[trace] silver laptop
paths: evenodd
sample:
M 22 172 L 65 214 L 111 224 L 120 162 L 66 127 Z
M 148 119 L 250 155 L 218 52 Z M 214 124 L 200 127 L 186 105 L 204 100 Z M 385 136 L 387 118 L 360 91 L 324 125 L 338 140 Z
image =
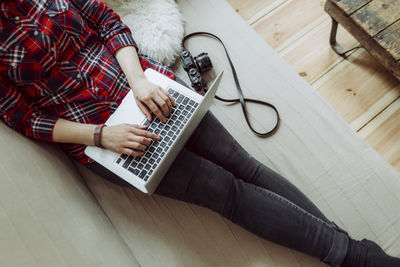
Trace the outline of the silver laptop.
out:
M 143 125 L 148 125 L 148 130 L 157 134 L 162 138 L 157 142 L 153 141 L 142 157 L 133 157 L 117 153 L 113 151 L 92 146 L 88 146 L 85 150 L 85 154 L 113 172 L 129 183 L 145 193 L 152 194 L 155 190 L 166 172 L 211 105 L 221 79 L 223 72 L 219 74 L 205 95 L 203 96 L 176 82 L 152 69 L 147 69 L 144 74 L 148 80 L 160 86 L 169 92 L 175 100 L 176 105 L 165 124 L 156 118 L 149 122 L 136 104 L 132 91 L 126 95 L 121 104 L 105 123 L 108 126 L 116 125 L 124 123 Z

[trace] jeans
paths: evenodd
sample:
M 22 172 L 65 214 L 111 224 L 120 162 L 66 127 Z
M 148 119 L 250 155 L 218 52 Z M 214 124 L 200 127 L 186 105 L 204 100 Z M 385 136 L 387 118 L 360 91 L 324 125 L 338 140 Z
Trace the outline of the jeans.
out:
M 346 256 L 349 240 L 348 235 L 325 217 L 322 213 L 308 198 L 286 179 L 259 162 L 243 149 L 212 114 L 208 112 L 185 146 L 171 166 L 155 192 L 157 194 L 206 207 L 218 213 L 251 232 L 265 239 L 302 252 L 320 259 L 324 262 L 333 265 L 340 265 Z M 87 165 L 93 171 L 105 178 L 118 183 L 128 184 L 97 163 Z

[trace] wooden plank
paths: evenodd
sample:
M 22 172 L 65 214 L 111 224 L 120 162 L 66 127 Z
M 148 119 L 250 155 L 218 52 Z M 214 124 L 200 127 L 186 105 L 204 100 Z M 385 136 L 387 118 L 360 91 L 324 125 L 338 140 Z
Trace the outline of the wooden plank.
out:
M 322 7 L 325 1 L 319 0 L 310 0 L 296 1 L 292 0 L 287 4 L 276 10 L 276 12 L 270 14 L 261 19 L 259 22 L 254 25 L 254 29 L 274 48 L 276 49 L 286 42 L 295 35 L 301 33 L 310 29 L 316 21 L 320 20 L 325 15 Z
M 331 25 L 331 20 L 328 19 L 321 24 L 309 33 L 280 53 L 280 54 L 307 82 L 312 83 L 337 64 L 339 64 L 343 59 L 332 50 L 328 43 Z M 338 28 L 338 39 L 343 46 L 347 48 L 354 47 L 358 42 L 347 32 L 341 27 Z
M 400 91 L 399 82 L 386 71 L 369 53 L 364 50 L 360 50 L 353 53 L 350 57 L 313 84 L 313 86 L 321 95 L 350 125 L 356 131 L 361 128 L 378 114 L 398 97 L 400 96 Z
M 372 121 L 362 129 L 359 133 L 370 145 L 374 147 L 377 152 L 381 155 L 393 166 L 400 171 L 400 125 L 399 121 L 400 113 L 400 98 L 399 98 Z
M 400 71 L 397 67 L 397 63 L 386 49 L 381 46 L 374 38 L 370 38 L 370 36 L 365 30 L 360 28 L 358 24 L 350 17 L 347 16 L 338 6 L 334 4 L 330 1 L 326 1 L 325 10 L 359 41 L 364 48 L 365 48 L 382 64 L 394 75 L 400 80 Z
M 371 38 L 399 19 L 400 15 L 400 0 L 374 0 L 358 10 L 351 16 L 360 28 L 361 27 Z
M 373 0 L 333 0 L 345 13 L 349 15 L 356 11 L 360 8 L 372 1 Z
M 382 32 L 375 37 L 377 41 L 384 49 L 388 51 L 395 61 L 399 61 L 400 59 L 400 20 L 390 26 Z M 400 64 L 397 64 L 397 68 L 400 68 Z
M 241 17 L 247 21 L 251 19 L 254 15 L 258 13 L 258 11 L 263 9 L 273 4 L 277 0 L 227 0 L 228 3 L 234 8 L 236 12 L 238 12 Z

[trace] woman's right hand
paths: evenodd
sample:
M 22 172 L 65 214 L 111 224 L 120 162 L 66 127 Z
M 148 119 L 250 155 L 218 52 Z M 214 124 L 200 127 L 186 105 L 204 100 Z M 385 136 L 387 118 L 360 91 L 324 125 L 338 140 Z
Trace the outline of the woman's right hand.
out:
M 101 134 L 101 142 L 102 146 L 115 152 L 125 154 L 136 157 L 142 156 L 144 152 L 151 143 L 153 141 L 159 141 L 160 137 L 157 135 L 146 130 L 148 126 L 142 126 L 131 124 L 121 124 L 119 125 L 104 127 Z

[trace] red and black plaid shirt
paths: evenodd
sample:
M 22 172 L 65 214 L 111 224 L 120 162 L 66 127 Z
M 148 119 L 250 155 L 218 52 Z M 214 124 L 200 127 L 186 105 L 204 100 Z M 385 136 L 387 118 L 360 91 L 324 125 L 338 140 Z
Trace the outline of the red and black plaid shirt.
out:
M 125 46 L 136 46 L 128 27 L 121 22 L 119 17 L 103 3 L 94 0 L 3 0 L 0 3 L 0 115 L 6 124 L 31 138 L 48 141 L 52 141 L 53 128 L 57 119 L 61 118 L 80 123 L 103 124 L 130 90 L 127 80 L 113 54 L 118 49 Z M 139 56 L 143 69 L 153 68 L 174 79 L 174 74 L 166 67 L 144 56 Z M 63 146 L 72 157 L 86 165 L 90 160 L 83 154 L 84 145 L 68 144 Z

